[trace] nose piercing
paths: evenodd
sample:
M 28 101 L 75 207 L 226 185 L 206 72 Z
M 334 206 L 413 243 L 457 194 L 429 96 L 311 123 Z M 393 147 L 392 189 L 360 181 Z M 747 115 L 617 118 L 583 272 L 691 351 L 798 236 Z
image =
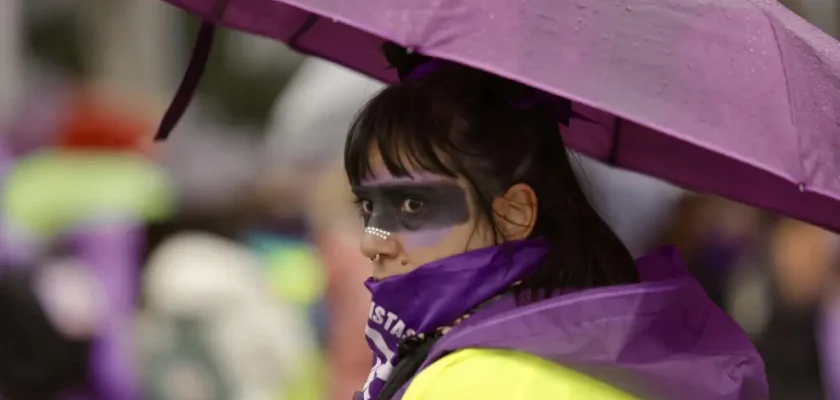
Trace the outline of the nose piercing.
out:
M 383 240 L 387 240 L 391 233 L 387 231 L 374 227 L 366 227 L 364 231 L 366 234 L 370 234 L 375 236 Z
M 381 255 L 379 252 L 372 257 L 370 259 L 372 263 L 378 263 L 380 259 Z

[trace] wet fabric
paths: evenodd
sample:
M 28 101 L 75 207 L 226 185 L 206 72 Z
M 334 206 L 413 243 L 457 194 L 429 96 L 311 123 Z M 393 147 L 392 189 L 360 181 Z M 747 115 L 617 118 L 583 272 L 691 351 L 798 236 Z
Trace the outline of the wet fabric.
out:
M 303 53 L 320 57 L 391 83 L 397 78 L 379 49 L 385 40 L 419 53 L 487 71 L 571 101 L 571 110 L 582 117 L 557 122 L 567 147 L 602 161 L 662 179 L 697 192 L 708 192 L 840 231 L 840 175 L 838 131 L 840 127 L 840 48 L 839 43 L 774 0 L 695 1 L 691 0 L 640 0 L 627 5 L 608 0 L 572 1 L 522 0 L 518 1 L 440 0 L 245 0 L 166 0 L 198 15 L 206 22 L 199 33 L 197 52 L 157 137 L 164 139 L 186 107 L 207 58 L 214 24 L 274 38 Z
M 454 328 L 435 345 L 420 372 L 447 354 L 463 348 L 484 348 L 517 350 L 533 354 L 588 375 L 633 395 L 646 399 L 713 400 L 753 400 L 770 398 L 762 359 L 741 328 L 709 299 L 686 269 L 676 248 L 666 247 L 650 253 L 637 261 L 642 283 L 585 290 L 518 307 L 510 296 L 487 306 Z M 411 382 L 403 387 L 398 399 Z

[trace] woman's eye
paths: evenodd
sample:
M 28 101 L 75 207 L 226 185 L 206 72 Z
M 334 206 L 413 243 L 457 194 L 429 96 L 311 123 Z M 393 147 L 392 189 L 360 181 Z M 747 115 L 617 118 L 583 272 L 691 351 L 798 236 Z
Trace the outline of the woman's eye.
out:
M 411 199 L 407 199 L 403 201 L 401 207 L 401 211 L 410 214 L 414 214 L 419 212 L 422 208 L 424 204 L 422 201 Z
M 360 207 L 363 213 L 368 214 L 373 214 L 373 202 L 369 200 L 362 200 L 361 204 L 360 202 Z
M 363 214 L 368 215 L 373 213 L 373 202 L 372 202 L 368 200 L 359 200 L 358 205 L 360 210 Z

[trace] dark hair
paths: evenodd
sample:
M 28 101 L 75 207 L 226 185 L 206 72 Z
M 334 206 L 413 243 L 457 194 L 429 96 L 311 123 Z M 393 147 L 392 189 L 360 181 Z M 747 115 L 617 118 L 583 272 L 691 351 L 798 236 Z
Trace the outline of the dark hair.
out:
M 479 210 L 498 233 L 500 228 L 494 223 L 493 201 L 515 183 L 530 184 L 538 198 L 538 215 L 532 236 L 546 238 L 552 243 L 542 266 L 516 289 L 519 300 L 538 301 L 561 289 L 577 289 L 637 282 L 639 278 L 632 255 L 590 204 L 571 165 L 558 128 L 558 103 L 564 100 L 524 102 L 519 100 L 539 98 L 538 92 L 524 85 L 464 66 L 445 65 L 418 79 L 408 79 L 384 89 L 363 108 L 350 128 L 345 149 L 345 168 L 351 183 L 357 186 L 371 171 L 369 154 L 373 146 L 377 147 L 388 170 L 396 176 L 405 176 L 415 168 L 452 177 L 462 177 L 469 183 Z M 380 399 L 388 399 L 411 377 L 426 356 L 431 346 L 415 346 L 424 350 L 402 354 L 390 380 L 380 394 Z M 389 43 L 382 46 L 385 55 L 403 80 L 420 64 L 430 62 L 427 58 Z
M 50 322 L 37 296 L 34 279 L 37 272 L 30 268 L 22 268 L 0 265 L 0 318 L 0 380 L 0 396 L 12 400 L 46 400 L 53 399 L 63 391 L 83 386 L 87 382 L 89 354 L 91 344 L 89 340 L 75 340 L 62 336 Z

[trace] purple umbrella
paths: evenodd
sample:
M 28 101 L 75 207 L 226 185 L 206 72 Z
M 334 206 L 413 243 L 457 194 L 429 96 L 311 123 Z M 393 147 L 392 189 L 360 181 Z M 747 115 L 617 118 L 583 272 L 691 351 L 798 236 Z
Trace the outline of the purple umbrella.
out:
M 205 21 L 188 74 L 160 129 L 159 138 L 164 138 L 184 110 L 206 60 L 214 24 L 275 38 L 302 52 L 331 60 L 390 83 L 397 79 L 378 50 L 384 39 L 425 55 L 482 69 L 572 101 L 573 117 L 559 126 L 569 147 L 611 164 L 660 178 L 697 191 L 710 192 L 840 231 L 840 44 L 773 0 L 600 0 L 594 1 L 476 0 L 166 0 L 201 16 Z

